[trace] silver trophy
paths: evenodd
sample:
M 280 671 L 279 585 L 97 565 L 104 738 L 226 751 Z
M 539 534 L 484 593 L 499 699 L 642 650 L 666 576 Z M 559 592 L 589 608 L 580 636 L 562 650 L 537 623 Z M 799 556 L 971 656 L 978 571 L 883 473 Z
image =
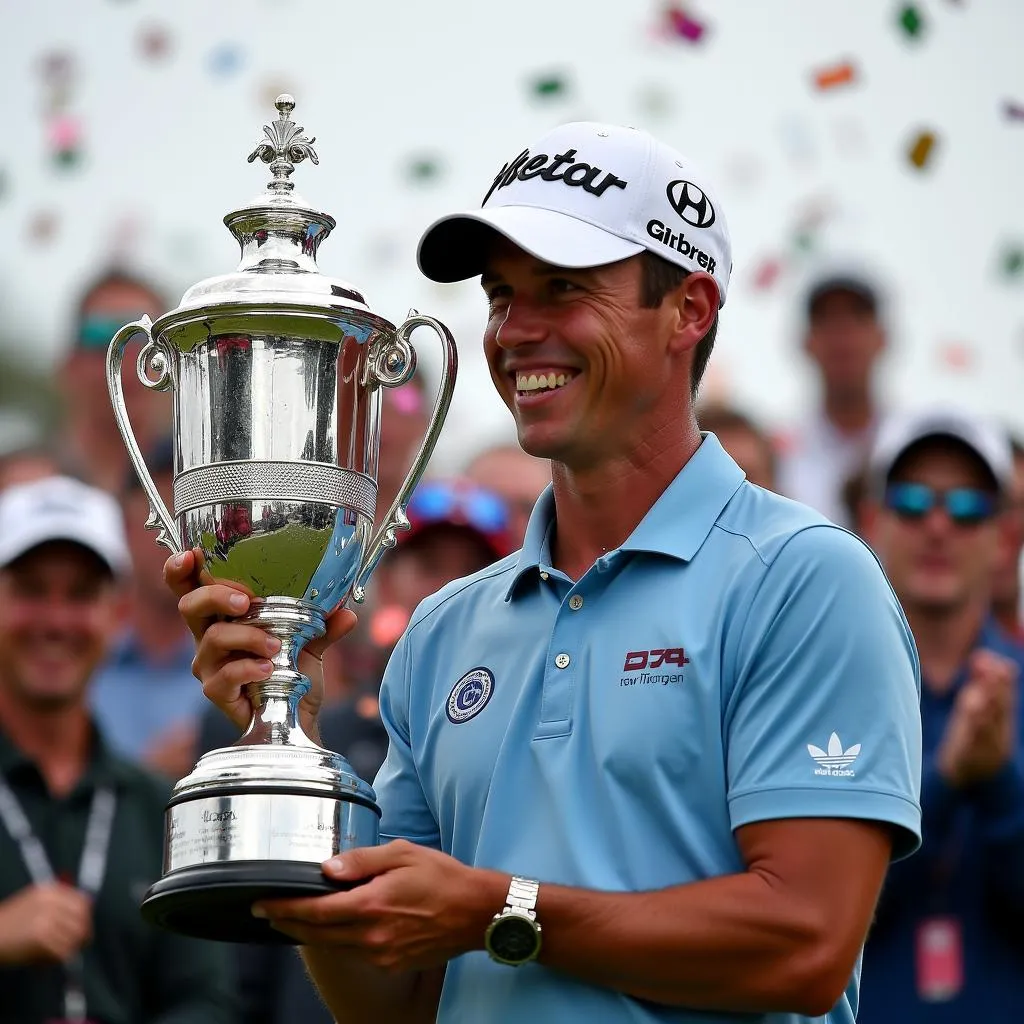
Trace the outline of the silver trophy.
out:
M 270 678 L 247 687 L 255 717 L 236 745 L 208 753 L 175 787 L 166 813 L 163 875 L 148 891 L 141 910 L 148 920 L 178 933 L 225 941 L 290 942 L 249 912 L 256 898 L 324 893 L 335 888 L 322 874 L 321 861 L 345 849 L 377 844 L 380 812 L 372 789 L 340 754 L 321 748 L 300 730 L 297 708 L 311 681 L 296 668 L 302 646 L 325 632 L 325 617 L 349 599 L 363 601 L 366 581 L 399 529 L 408 528 L 406 505 L 430 458 L 453 394 L 457 360 L 454 339 L 442 323 L 413 311 L 400 328 L 371 312 L 358 288 L 318 273 L 316 251 L 336 223 L 293 193 L 293 166 L 307 158 L 318 164 L 312 143 L 291 119 L 294 99 L 284 94 L 275 101 L 278 115 L 248 159 L 268 163 L 272 179 L 257 200 L 223 218 L 242 249 L 237 271 L 203 281 L 186 291 L 179 306 L 151 323 L 148 317 L 121 327 L 108 346 L 107 379 L 116 418 L 131 460 L 151 503 L 148 525 L 171 552 L 199 549 L 206 579 L 235 582 L 256 599 L 242 620 L 258 625 L 282 641 Z M 436 332 L 443 347 L 443 370 L 427 431 L 409 474 L 375 534 L 381 389 L 407 383 L 416 368 L 410 334 L 421 325 Z M 167 509 L 144 462 L 126 411 L 120 373 L 127 342 L 141 333 L 147 336 L 135 369 L 147 388 L 173 391 L 174 515 Z

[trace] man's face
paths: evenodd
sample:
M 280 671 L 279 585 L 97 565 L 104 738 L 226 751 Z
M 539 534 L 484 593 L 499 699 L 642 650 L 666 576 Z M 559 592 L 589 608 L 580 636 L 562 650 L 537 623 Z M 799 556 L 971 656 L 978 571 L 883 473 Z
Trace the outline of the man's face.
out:
M 81 702 L 92 673 L 106 655 L 120 623 L 120 605 L 117 590 L 108 568 L 94 553 L 74 543 L 50 541 L 31 550 L 0 572 L 0 683 L 17 702 L 42 710 L 54 710 Z
M 489 316 L 483 346 L 494 384 L 515 418 L 520 444 L 529 454 L 582 469 L 619 457 L 631 458 L 648 446 L 662 443 L 684 413 L 685 385 L 669 357 L 667 344 L 676 314 L 670 302 L 654 309 L 640 307 L 641 262 L 638 256 L 600 268 L 573 270 L 551 267 L 501 239 L 495 243 L 482 282 L 489 301 Z M 548 386 L 536 387 L 543 378 Z
M 66 366 L 65 383 L 70 409 L 78 429 L 96 435 L 120 439 L 111 408 L 106 379 L 106 345 L 93 348 L 74 348 Z M 161 315 L 160 299 L 143 286 L 127 281 L 112 281 L 97 288 L 84 302 L 81 313 L 83 320 L 107 321 L 120 327 L 146 314 L 155 317 Z M 126 403 L 132 423 L 144 441 L 167 427 L 170 419 L 170 397 L 165 393 L 148 391 L 139 381 L 135 371 L 135 359 L 145 339 L 141 335 L 126 347 L 122 379 Z
M 874 311 L 865 298 L 853 292 L 838 289 L 826 293 L 817 300 L 811 315 L 805 343 L 807 352 L 818 365 L 827 388 L 831 391 L 862 389 L 867 386 L 874 365 L 885 346 L 884 333 Z
M 926 514 L 912 517 L 883 506 L 875 510 L 868 534 L 902 603 L 911 608 L 934 612 L 955 611 L 971 601 L 988 599 L 1000 551 L 999 525 L 997 515 L 972 523 L 955 523 L 942 504 L 941 494 L 958 489 L 974 489 L 995 497 L 991 480 L 978 458 L 957 442 L 937 440 L 916 445 L 897 463 L 890 484 L 922 484 L 939 493 L 940 498 Z

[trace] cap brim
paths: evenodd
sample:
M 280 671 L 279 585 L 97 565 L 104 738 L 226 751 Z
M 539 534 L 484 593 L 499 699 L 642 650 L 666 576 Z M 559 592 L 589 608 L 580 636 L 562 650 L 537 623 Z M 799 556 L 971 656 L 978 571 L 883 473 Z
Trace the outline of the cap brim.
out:
M 504 206 L 444 216 L 428 227 L 419 244 L 417 255 L 418 265 L 425 276 L 437 282 L 450 283 L 482 275 L 496 233 L 531 255 L 554 266 L 576 269 L 609 265 L 644 251 L 644 245 L 615 236 L 606 230 L 566 214 L 538 207 L 522 206 Z
M 95 536 L 87 529 L 76 523 L 55 524 L 47 520 L 26 530 L 15 538 L 8 537 L 4 543 L 0 543 L 0 567 L 8 566 L 30 551 L 46 543 L 65 542 L 73 543 L 91 552 L 107 565 L 114 577 L 127 573 L 128 566 L 121 552 L 115 550 L 101 538 Z
M 879 305 L 879 297 L 875 288 L 869 283 L 857 277 L 837 275 L 816 282 L 807 295 L 805 304 L 808 315 L 812 315 L 817 304 L 824 296 L 837 292 L 846 292 L 856 296 L 866 303 L 873 312 L 877 312 Z

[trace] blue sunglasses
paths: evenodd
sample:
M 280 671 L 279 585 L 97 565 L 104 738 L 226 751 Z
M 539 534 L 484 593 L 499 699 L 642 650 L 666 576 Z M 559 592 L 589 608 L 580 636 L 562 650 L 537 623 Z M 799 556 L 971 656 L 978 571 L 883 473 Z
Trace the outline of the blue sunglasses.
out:
M 485 535 L 507 530 L 509 524 L 506 506 L 498 496 L 486 490 L 455 488 L 440 480 L 421 483 L 412 496 L 407 509 L 410 516 L 424 522 L 463 521 Z
M 924 484 L 914 483 L 895 483 L 886 488 L 884 501 L 885 507 L 906 519 L 919 519 L 925 517 L 936 505 L 940 505 L 952 521 L 958 525 L 974 525 L 992 518 L 997 510 L 997 497 L 990 492 L 972 488 L 959 488 L 941 491 Z

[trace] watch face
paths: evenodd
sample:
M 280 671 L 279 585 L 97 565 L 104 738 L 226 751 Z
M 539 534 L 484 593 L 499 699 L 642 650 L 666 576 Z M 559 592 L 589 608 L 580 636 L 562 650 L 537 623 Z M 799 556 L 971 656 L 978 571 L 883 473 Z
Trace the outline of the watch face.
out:
M 518 914 L 508 914 L 495 924 L 490 937 L 490 944 L 492 952 L 501 959 L 513 962 L 521 962 L 531 957 L 538 950 L 539 938 L 536 927 L 530 919 Z

